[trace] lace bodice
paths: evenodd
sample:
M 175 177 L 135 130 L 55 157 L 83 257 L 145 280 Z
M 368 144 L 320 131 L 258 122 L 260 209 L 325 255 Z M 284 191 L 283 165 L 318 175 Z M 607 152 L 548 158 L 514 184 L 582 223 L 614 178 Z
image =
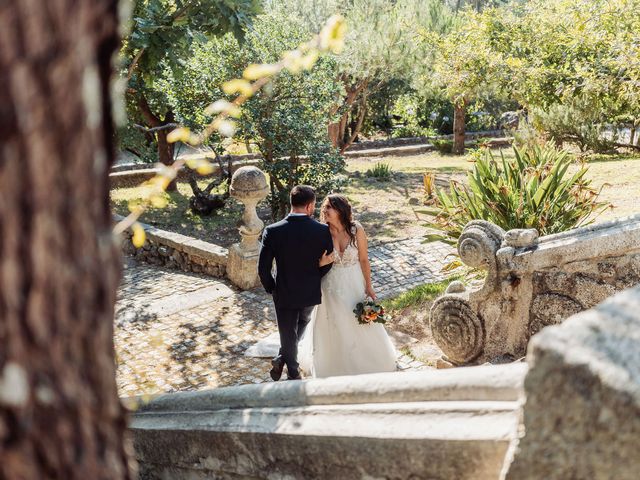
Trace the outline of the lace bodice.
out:
M 354 243 L 349 243 L 344 252 L 340 254 L 339 250 L 335 248 L 334 249 L 335 258 L 334 267 L 345 267 L 354 265 L 359 264 L 359 254 L 357 244 L 357 240 L 354 239 Z M 355 234 L 358 227 L 360 227 L 359 222 L 356 222 L 355 227 L 353 227 L 353 233 Z
M 359 264 L 359 258 L 357 246 L 350 243 L 347 247 L 342 255 L 339 253 L 338 249 L 334 249 L 335 258 L 334 267 L 345 267 L 354 265 Z

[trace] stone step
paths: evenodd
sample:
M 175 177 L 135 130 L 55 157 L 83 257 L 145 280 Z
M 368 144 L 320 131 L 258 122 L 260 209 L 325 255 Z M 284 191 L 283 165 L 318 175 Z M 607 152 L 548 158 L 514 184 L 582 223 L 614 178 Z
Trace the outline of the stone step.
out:
M 304 380 L 300 382 L 281 382 L 264 384 L 236 386 L 196 392 L 182 392 L 160 395 L 148 403 L 140 403 L 138 413 L 153 411 L 207 411 L 230 408 L 281 407 L 320 405 L 430 401 L 465 401 L 469 400 L 496 401 L 518 401 L 527 367 L 524 362 L 505 365 L 493 365 L 458 368 L 445 371 L 427 371 L 375 374 Z
M 138 458 L 145 478 L 197 479 L 214 478 L 338 478 L 343 479 L 376 478 L 481 479 L 499 479 L 510 444 L 517 433 L 519 402 L 468 401 L 464 402 L 417 402 L 272 408 L 228 409 L 213 412 L 151 413 L 136 416 L 131 426 Z
M 353 479 L 368 478 L 501 479 L 504 460 L 518 429 L 522 383 L 527 368 L 525 364 L 510 365 L 471 367 L 447 370 L 365 375 L 225 388 L 200 392 L 187 392 L 163 395 L 142 406 L 133 416 L 131 424 L 137 456 L 145 479 L 266 478 L 270 479 L 325 478 Z

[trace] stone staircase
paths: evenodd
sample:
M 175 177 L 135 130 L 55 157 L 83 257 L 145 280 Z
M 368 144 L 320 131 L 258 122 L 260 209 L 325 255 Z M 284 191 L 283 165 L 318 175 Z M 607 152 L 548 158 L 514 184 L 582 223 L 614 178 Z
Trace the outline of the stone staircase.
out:
M 458 480 L 503 479 L 505 461 L 517 435 L 526 363 L 515 363 L 510 365 L 467 367 L 450 370 L 364 375 L 224 388 L 215 390 L 162 395 L 138 408 L 131 423 L 142 479 L 189 479 L 222 478 L 283 479 L 334 478 L 338 479 L 395 478 Z

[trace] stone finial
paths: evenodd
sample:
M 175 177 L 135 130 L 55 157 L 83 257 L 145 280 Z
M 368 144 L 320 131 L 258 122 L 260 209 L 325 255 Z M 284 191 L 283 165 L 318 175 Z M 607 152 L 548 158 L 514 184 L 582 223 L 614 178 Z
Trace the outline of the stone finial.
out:
M 257 214 L 256 207 L 259 202 L 268 196 L 269 190 L 266 176 L 259 168 L 252 166 L 246 166 L 238 169 L 233 175 L 230 187 L 230 196 L 244 204 L 244 211 L 239 229 L 241 237 L 241 242 L 231 246 L 229 250 L 229 257 L 227 267 L 227 273 L 230 280 L 237 286 L 243 289 L 251 289 L 259 284 L 257 269 L 259 246 L 259 240 L 264 224 Z
M 242 219 L 242 223 L 239 229 L 242 238 L 241 243 L 242 249 L 247 252 L 258 250 L 258 239 L 264 225 L 258 216 L 256 210 L 257 204 L 267 196 L 269 192 L 266 176 L 261 170 L 253 166 L 246 166 L 238 169 L 233 175 L 230 187 L 230 196 L 236 199 L 244 204 L 244 211 Z
M 468 223 L 465 227 L 458 241 L 458 252 L 462 261 L 469 266 L 491 270 L 491 266 L 495 264 L 495 255 L 502 242 L 504 234 L 504 230 L 497 226 L 489 222 L 480 220 L 475 220 Z
M 446 289 L 445 293 L 450 294 L 461 293 L 465 293 L 466 289 L 465 285 L 460 281 L 455 280 L 451 282 Z
M 536 229 L 513 229 L 508 231 L 504 234 L 504 238 L 502 244 L 503 247 L 511 247 L 518 248 L 534 246 L 538 243 L 539 234 Z

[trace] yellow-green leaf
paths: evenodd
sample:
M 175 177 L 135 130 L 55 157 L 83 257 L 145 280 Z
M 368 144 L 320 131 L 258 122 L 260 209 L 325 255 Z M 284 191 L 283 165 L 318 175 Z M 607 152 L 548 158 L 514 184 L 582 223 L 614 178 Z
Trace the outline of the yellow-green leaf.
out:
M 132 213 L 139 215 L 144 211 L 144 207 L 141 204 L 141 199 L 133 199 L 135 200 L 130 200 L 128 203 L 128 210 Z
M 346 32 L 346 26 L 344 18 L 340 15 L 334 15 L 328 20 L 326 25 L 320 33 L 320 48 L 323 50 L 328 50 L 337 54 L 341 52 L 344 47 L 344 40 Z
M 164 208 L 168 205 L 168 200 L 165 196 L 161 195 L 154 195 L 150 197 L 150 202 L 154 208 Z
M 206 162 L 201 163 L 197 168 L 196 166 L 196 171 L 201 175 L 208 175 L 213 173 L 214 169 L 213 165 L 211 163 L 204 161 Z
M 243 77 L 248 80 L 256 80 L 264 77 L 271 76 L 278 72 L 279 68 L 276 64 L 251 64 L 243 71 Z
M 300 63 L 303 68 L 303 69 L 308 70 L 312 68 L 315 64 L 320 54 L 316 51 L 312 51 L 300 58 Z
M 144 230 L 140 224 L 136 222 L 131 227 L 133 234 L 131 239 L 133 244 L 136 248 L 140 248 L 143 246 L 146 239 L 146 235 Z
M 241 115 L 241 111 L 238 106 L 224 99 L 220 99 L 210 105 L 205 109 L 205 113 L 209 115 L 217 114 L 223 112 L 232 117 L 237 118 Z
M 170 132 L 167 136 L 167 141 L 170 143 L 174 143 L 180 141 L 184 142 L 188 142 L 191 136 L 191 133 L 189 129 L 185 127 L 180 127 Z
M 230 121 L 226 120 L 221 120 L 215 123 L 216 128 L 221 135 L 228 137 L 232 137 L 236 131 L 236 127 L 235 122 Z
M 241 79 L 234 79 L 224 83 L 222 86 L 223 92 L 229 95 L 239 93 L 245 96 L 250 96 L 253 92 L 251 84 L 247 80 Z

